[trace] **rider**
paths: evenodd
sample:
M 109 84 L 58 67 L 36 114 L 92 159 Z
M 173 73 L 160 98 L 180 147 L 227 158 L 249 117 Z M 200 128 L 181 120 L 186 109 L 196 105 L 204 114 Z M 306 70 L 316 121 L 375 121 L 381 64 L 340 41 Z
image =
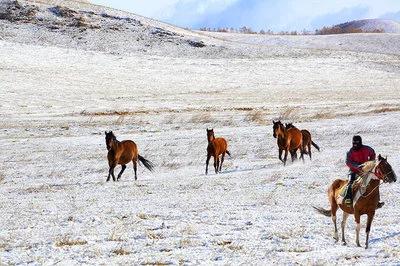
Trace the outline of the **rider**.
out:
M 348 151 L 346 160 L 346 164 L 350 169 L 348 186 L 345 198 L 345 205 L 352 205 L 352 184 L 356 179 L 356 175 L 362 174 L 361 169 L 361 165 L 366 162 L 370 160 L 375 160 L 375 151 L 370 147 L 362 144 L 362 138 L 358 135 L 353 136 L 352 148 Z

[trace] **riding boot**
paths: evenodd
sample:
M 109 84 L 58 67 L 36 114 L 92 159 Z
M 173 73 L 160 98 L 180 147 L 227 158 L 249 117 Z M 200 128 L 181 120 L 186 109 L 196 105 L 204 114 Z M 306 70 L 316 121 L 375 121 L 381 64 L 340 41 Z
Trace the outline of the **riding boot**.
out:
M 354 182 L 350 181 L 349 181 L 346 192 L 346 194 L 344 202 L 346 205 L 351 206 L 352 202 L 352 183 Z
M 347 206 L 351 206 L 352 202 L 353 195 L 352 194 L 352 185 L 356 178 L 356 174 L 355 173 L 351 173 L 350 175 L 350 179 L 348 183 L 346 194 L 344 201 L 344 202 Z

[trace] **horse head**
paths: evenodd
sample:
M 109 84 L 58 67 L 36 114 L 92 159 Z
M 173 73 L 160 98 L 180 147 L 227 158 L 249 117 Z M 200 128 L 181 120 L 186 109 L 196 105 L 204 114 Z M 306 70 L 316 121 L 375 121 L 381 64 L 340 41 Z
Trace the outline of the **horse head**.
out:
M 273 119 L 273 137 L 276 138 L 280 136 L 284 133 L 284 127 L 280 120 L 276 121 L 276 123 Z
M 213 129 L 208 129 L 207 127 L 207 138 L 209 142 L 210 142 L 215 139 L 214 133 Z
M 387 161 L 387 158 L 383 158 L 379 153 L 378 158 L 378 160 L 374 170 L 374 174 L 381 180 L 386 183 L 386 182 L 389 183 L 396 182 L 397 178 L 396 175 L 391 166 Z
M 297 128 L 291 123 L 285 123 L 285 128 L 288 129 L 293 128 Z
M 106 130 L 105 133 L 106 136 L 105 137 L 106 142 L 107 150 L 111 150 L 113 146 L 116 139 L 116 138 L 112 131 L 107 132 Z

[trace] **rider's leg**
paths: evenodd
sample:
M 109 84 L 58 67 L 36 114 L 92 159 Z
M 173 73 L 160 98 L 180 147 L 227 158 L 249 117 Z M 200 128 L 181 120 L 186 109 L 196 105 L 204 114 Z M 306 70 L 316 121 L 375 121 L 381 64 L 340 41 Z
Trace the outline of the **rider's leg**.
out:
M 350 175 L 350 180 L 349 180 L 347 189 L 345 199 L 345 204 L 350 205 L 352 202 L 352 185 L 356 178 L 356 174 L 352 172 Z

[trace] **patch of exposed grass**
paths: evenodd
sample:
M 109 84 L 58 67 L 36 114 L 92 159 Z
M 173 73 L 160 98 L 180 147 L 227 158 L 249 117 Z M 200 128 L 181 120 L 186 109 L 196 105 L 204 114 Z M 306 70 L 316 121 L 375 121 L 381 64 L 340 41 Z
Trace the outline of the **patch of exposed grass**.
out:
M 113 254 L 121 256 L 126 255 L 130 255 L 131 253 L 131 252 L 127 250 L 122 248 L 122 247 L 119 248 L 112 251 Z
M 212 115 L 208 112 L 204 112 L 197 114 L 193 115 L 189 121 L 189 122 L 194 123 L 211 123 L 213 120 Z
M 86 240 L 72 239 L 68 236 L 64 236 L 64 237 L 57 240 L 55 244 L 56 246 L 56 247 L 73 246 L 79 245 L 83 245 L 87 244 L 87 242 Z
M 154 232 L 147 230 L 149 231 L 146 231 L 147 238 L 151 239 L 152 240 L 157 240 L 164 239 L 165 237 L 162 233 L 158 233 Z
M 138 212 L 137 217 L 143 220 L 147 220 L 150 219 L 155 218 L 158 216 L 156 215 L 149 214 L 143 213 L 139 213 Z
M 291 118 L 294 114 L 296 110 L 296 108 L 294 107 L 287 107 L 280 113 L 279 118 L 281 120 L 287 120 Z
M 264 117 L 266 115 L 260 110 L 251 110 L 253 111 L 249 111 L 246 115 L 246 121 L 252 122 L 261 125 L 266 125 L 267 123 Z

